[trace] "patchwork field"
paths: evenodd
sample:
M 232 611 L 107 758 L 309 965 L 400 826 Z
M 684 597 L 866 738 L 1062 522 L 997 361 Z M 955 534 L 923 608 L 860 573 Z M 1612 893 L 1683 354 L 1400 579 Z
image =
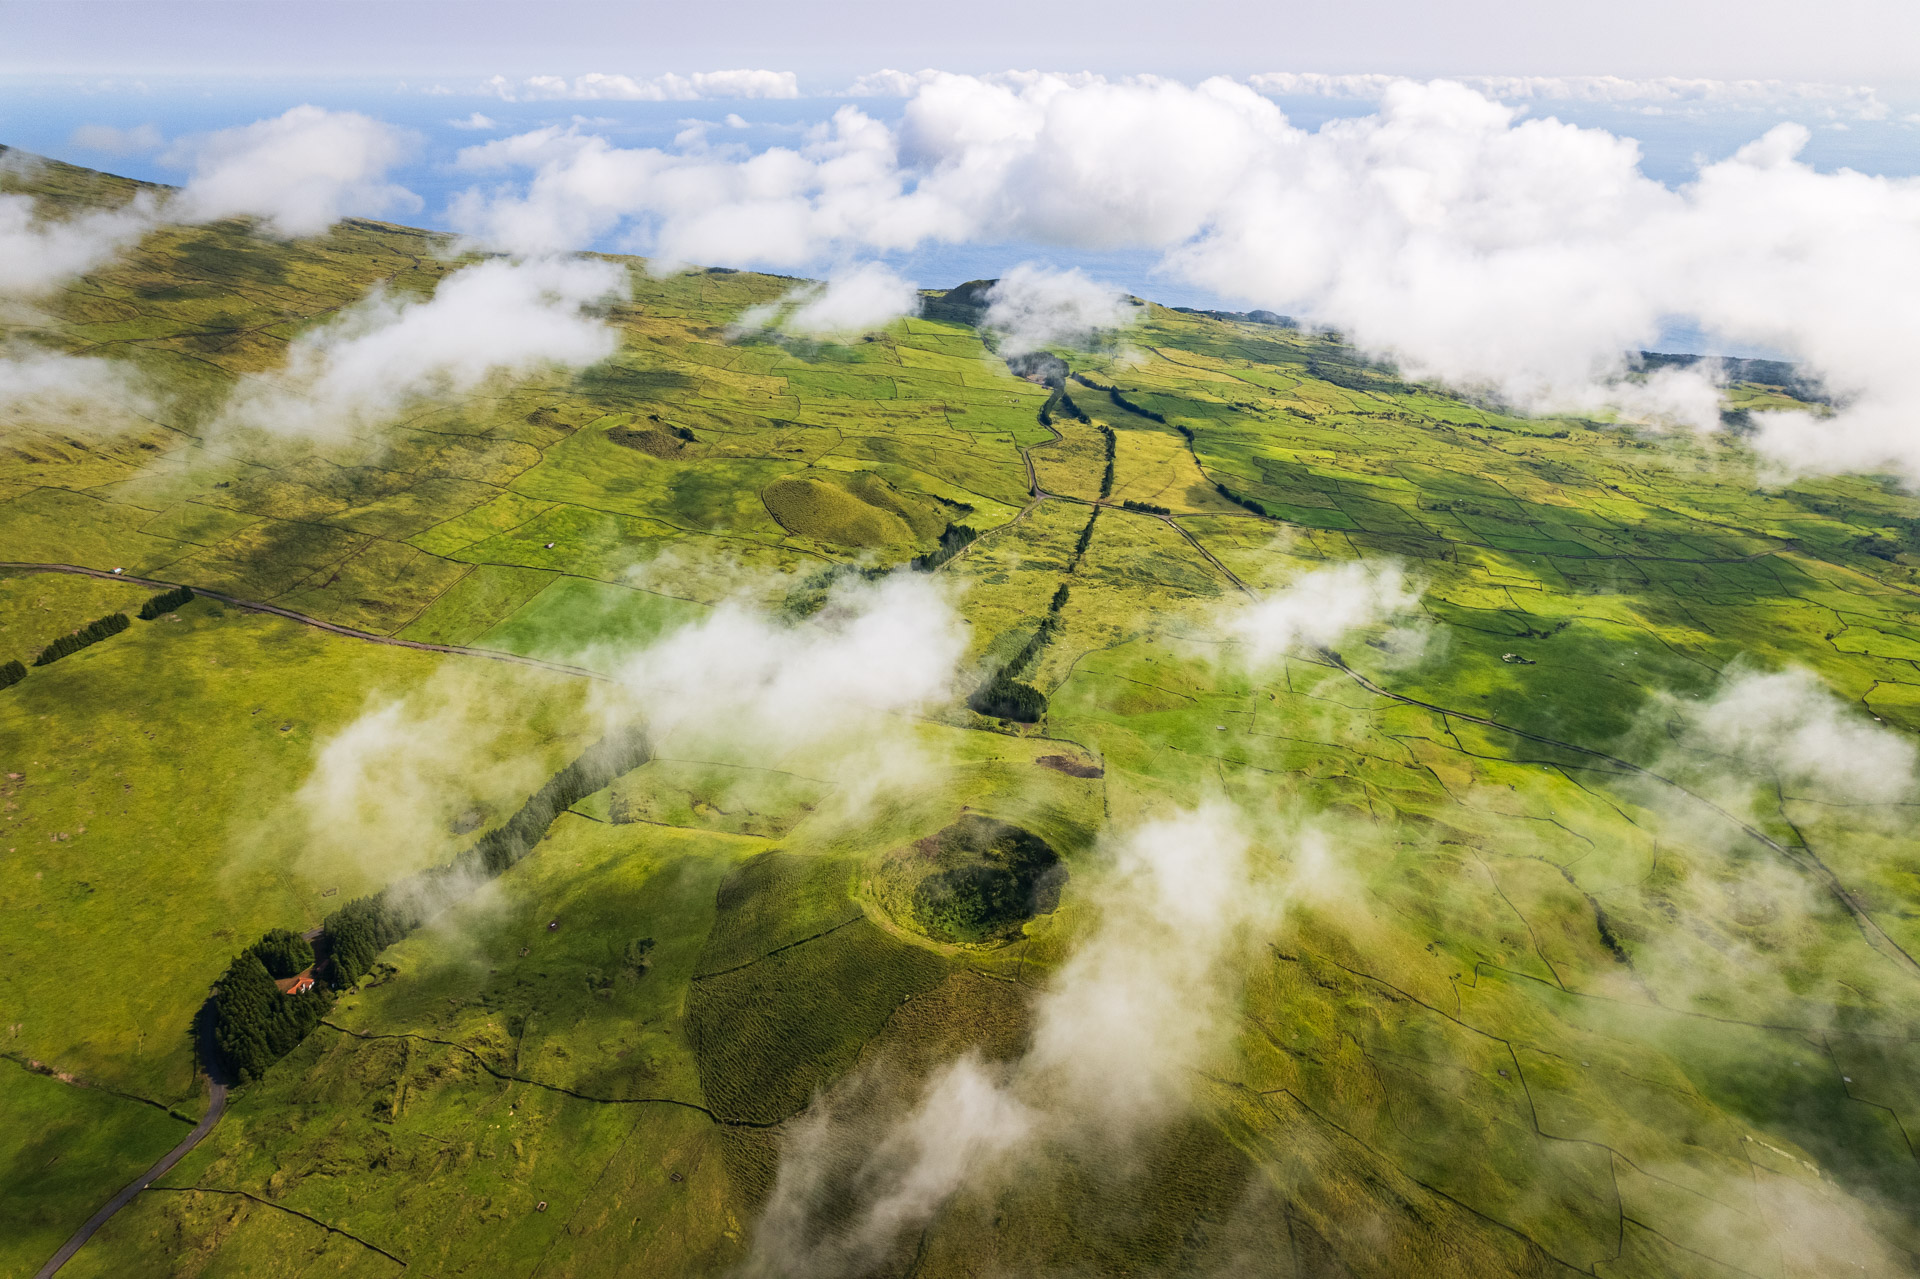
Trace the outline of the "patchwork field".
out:
M 632 300 L 607 308 L 620 350 L 586 371 L 500 379 L 322 444 L 215 429 L 216 405 L 372 286 L 424 297 L 460 263 L 425 232 L 353 220 L 290 244 L 238 223 L 158 230 L 110 264 L 4 317 L 9 341 L 128 361 L 164 393 L 158 414 L 108 428 L 6 410 L 0 431 L 0 662 L 141 604 L 164 583 L 203 594 L 0 687 L 0 1220 L 0 1275 L 25 1275 L 204 1113 L 208 1087 L 195 1019 L 232 959 L 269 929 L 315 930 L 344 902 L 455 860 L 606 731 L 652 645 L 742 606 L 803 645 L 852 607 L 835 585 L 906 574 L 956 525 L 979 534 L 925 573 L 956 609 L 960 683 L 935 705 L 860 714 L 805 744 L 753 728 L 754 699 L 714 690 L 741 722 L 656 724 L 648 760 L 558 815 L 528 857 L 437 909 L 340 996 L 313 1033 L 233 1098 L 213 1134 L 91 1239 L 62 1275 L 787 1274 L 755 1248 L 824 1115 L 883 1131 L 956 1059 L 1010 1070 L 1033 1053 L 1046 998 L 1112 914 L 1119 840 L 1158 813 L 1220 801 L 1241 815 L 1273 907 L 1222 945 L 1232 980 L 1217 1052 L 1181 1077 L 1181 1105 L 1117 1152 L 1044 1143 L 1011 1179 L 966 1182 L 851 1274 L 1807 1276 L 1920 1274 L 1920 799 L 1894 776 L 1920 729 L 1920 500 L 1875 476 L 1764 483 L 1738 429 L 1697 437 L 1604 420 L 1523 417 L 1398 380 L 1329 335 L 1149 307 L 1111 349 L 1060 350 L 1083 421 L 1058 413 L 963 320 L 906 319 L 846 344 L 727 332 L 795 282 L 746 272 L 630 273 Z M 1256 662 L 1235 619 L 1316 573 L 1356 564 L 1399 574 L 1405 607 Z M 0 180 L 68 210 L 126 197 L 131 184 L 54 164 Z M 1046 703 L 1030 724 L 968 710 L 972 687 L 1012 668 Z M 1829 726 L 1839 772 L 1797 765 L 1772 740 L 1797 725 Z M 1706 715 L 1737 687 L 1762 688 L 1760 730 L 1716 737 Z M 879 663 L 803 666 L 811 680 L 882 681 Z M 1056 860 L 1057 898 L 1002 901 Z M 1782 388 L 1739 384 L 1728 408 L 1787 402 Z M 813 1227 L 847 1220 L 850 1190 Z

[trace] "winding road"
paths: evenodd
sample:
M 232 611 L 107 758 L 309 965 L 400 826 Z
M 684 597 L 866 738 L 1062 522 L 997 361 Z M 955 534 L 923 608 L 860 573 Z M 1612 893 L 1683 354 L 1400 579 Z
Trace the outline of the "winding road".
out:
M 35 1279 L 49 1279 L 66 1264 L 102 1225 L 152 1183 L 167 1173 L 208 1135 L 223 1116 L 227 1101 L 227 1088 L 225 1084 L 213 1083 L 209 1108 L 201 1120 L 183 1140 L 133 1182 L 126 1186 L 90 1217 L 36 1274 Z

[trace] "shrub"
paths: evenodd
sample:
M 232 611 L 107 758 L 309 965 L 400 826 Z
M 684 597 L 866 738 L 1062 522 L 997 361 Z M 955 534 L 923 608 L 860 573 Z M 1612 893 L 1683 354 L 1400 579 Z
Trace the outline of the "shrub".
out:
M 77 631 L 57 639 L 45 647 L 32 663 L 36 666 L 44 666 L 127 629 L 131 624 L 125 613 L 114 613 L 98 619 Z
M 152 620 L 179 609 L 196 597 L 191 587 L 183 585 L 150 597 L 140 608 L 138 615 L 141 620 Z
M 19 660 L 13 659 L 0 666 L 0 690 L 9 687 L 25 678 L 28 668 Z

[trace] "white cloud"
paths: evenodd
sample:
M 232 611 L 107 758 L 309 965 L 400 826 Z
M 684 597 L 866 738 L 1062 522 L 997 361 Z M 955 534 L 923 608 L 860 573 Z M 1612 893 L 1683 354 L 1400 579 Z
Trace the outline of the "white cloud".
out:
M 1767 111 L 1812 110 L 1825 117 L 1874 121 L 1886 118 L 1890 110 L 1870 86 L 1769 79 L 1730 80 L 1678 77 L 1629 78 L 1590 75 L 1582 76 L 1464 76 L 1452 78 L 1485 96 L 1507 102 L 1555 104 L 1604 104 L 1671 111 L 1693 109 Z M 1264 93 L 1279 97 L 1305 96 L 1376 102 L 1406 78 L 1381 74 L 1282 73 L 1253 74 L 1248 82 Z
M 567 248 L 613 234 L 659 265 L 720 261 L 788 268 L 935 243 L 1051 243 L 1083 250 L 1151 250 L 1169 275 L 1242 302 L 1334 327 L 1413 376 L 1497 395 L 1525 409 L 1589 411 L 1611 402 L 1629 413 L 1703 421 L 1698 383 L 1624 384 L 1627 353 L 1653 345 L 1665 320 L 1692 320 L 1714 341 L 1779 350 L 1821 376 L 1843 405 L 1837 417 L 1760 420 L 1757 442 L 1784 464 L 1820 468 L 1898 466 L 1920 479 L 1920 387 L 1905 371 L 1920 334 L 1920 180 L 1819 172 L 1797 159 L 1807 131 L 1784 124 L 1675 189 L 1646 177 L 1633 140 L 1548 119 L 1532 119 L 1459 83 L 1381 82 L 1377 112 L 1303 131 L 1249 86 L 1218 78 L 1196 85 L 1031 74 L 977 77 L 922 75 L 893 126 L 846 106 L 797 145 L 747 154 L 622 148 L 578 131 L 542 130 L 465 153 L 470 168 L 531 175 L 495 191 L 471 191 L 455 210 L 463 230 L 514 250 Z
M 834 273 L 826 283 L 801 285 L 778 301 L 753 308 L 742 314 L 733 326 L 736 334 L 772 328 L 799 337 L 845 337 L 880 329 L 896 319 L 919 313 L 920 299 L 915 285 L 881 263 L 865 263 Z
M 611 722 L 645 721 L 657 741 L 672 737 L 682 752 L 744 744 L 773 757 L 832 744 L 846 749 L 871 732 L 875 715 L 910 715 L 949 698 L 955 670 L 966 643 L 960 622 L 937 581 L 925 574 L 895 574 L 871 583 L 856 580 L 838 585 L 825 607 L 803 626 L 785 626 L 737 599 L 722 603 L 707 617 L 643 648 L 616 646 L 596 655 L 595 664 L 614 673 L 615 685 L 600 689 Z
M 1062 271 L 1024 262 L 1006 272 L 988 292 L 984 324 L 1002 335 L 1001 352 L 1012 356 L 1050 344 L 1080 345 L 1136 322 L 1138 310 L 1124 293 L 1094 281 L 1078 268 Z
M 75 356 L 16 343 L 0 346 L 0 420 L 37 428 L 53 428 L 80 433 L 122 428 L 138 417 L 151 417 L 157 412 L 148 393 L 131 368 L 120 362 L 95 357 Z
M 1685 710 L 1697 745 L 1761 767 L 1778 776 L 1789 794 L 1886 804 L 1912 797 L 1920 783 L 1920 751 L 1900 733 L 1868 722 L 1831 693 L 1810 672 L 1796 669 L 1772 673 L 1737 672 L 1711 700 Z
M 64 219 L 42 218 L 33 199 L 23 194 L 0 194 L 0 296 L 35 296 L 104 263 L 147 231 L 154 222 L 154 202 L 143 193 L 128 204 L 116 209 L 95 211 Z
M 521 736 L 497 716 L 500 689 L 481 678 L 448 666 L 424 686 L 402 696 L 372 695 L 356 719 L 317 743 L 312 769 L 292 798 L 305 829 L 302 846 L 313 871 L 353 868 L 378 883 L 390 882 L 402 873 L 447 860 L 472 837 L 457 833 L 462 815 L 497 819 L 505 813 L 482 805 L 515 804 L 545 780 L 541 759 L 522 748 Z
M 120 157 L 156 151 L 164 145 L 164 139 L 156 125 L 148 123 L 126 129 L 105 125 L 83 125 L 76 128 L 70 137 L 70 144 L 74 147 L 115 157 Z
M 589 73 L 569 79 L 559 76 L 536 76 L 516 81 L 494 75 L 484 86 L 487 91 L 508 101 L 529 100 L 586 100 L 687 101 L 718 99 L 792 99 L 800 96 L 796 73 L 759 69 L 735 69 L 680 75 L 670 73 L 654 77 L 637 78 L 623 74 Z
M 184 221 L 207 221 L 239 216 L 260 217 L 278 234 L 290 237 L 317 234 L 344 216 L 416 211 L 422 204 L 415 194 L 386 180 L 387 174 L 410 154 L 415 144 L 413 135 L 356 112 L 328 110 L 306 104 L 252 124 L 179 140 L 164 159 L 193 171 L 187 184 L 168 206 L 168 216 Z
M 855 97 L 909 97 L 924 83 L 939 73 L 929 70 L 924 70 L 916 74 L 890 69 L 884 69 L 877 72 L 861 75 L 846 88 L 842 96 Z
M 1035 1001 L 1031 1045 L 1020 1060 L 996 1069 L 968 1055 L 931 1075 L 917 1104 L 848 1168 L 847 1147 L 860 1139 L 839 1126 L 829 1103 L 820 1106 L 793 1127 L 766 1212 L 756 1228 L 746 1273 L 756 1279 L 810 1279 L 864 1273 L 964 1187 L 990 1187 L 1023 1154 L 1030 1156 L 1043 1145 L 1101 1149 L 1104 1158 L 1125 1157 L 1128 1143 L 1187 1104 L 1197 1073 L 1227 1053 L 1238 980 L 1235 962 L 1255 927 L 1277 919 L 1281 893 L 1257 871 L 1249 836 L 1233 810 L 1217 804 L 1149 821 L 1109 844 L 1110 869 L 1092 894 L 1099 922 Z
M 1223 628 L 1241 647 L 1245 663 L 1255 669 L 1266 666 L 1299 647 L 1324 647 L 1334 644 L 1348 631 L 1392 619 L 1415 608 L 1419 597 L 1397 564 L 1353 561 L 1307 571 L 1281 589 L 1249 602 L 1232 604 L 1221 618 Z
M 252 427 L 279 434 L 334 440 L 388 422 L 411 403 L 469 391 L 495 375 L 524 376 L 551 367 L 584 367 L 612 355 L 619 342 L 613 329 L 584 311 L 595 303 L 626 296 L 627 280 L 624 270 L 601 260 L 492 261 L 461 269 L 443 280 L 429 301 L 402 300 L 379 292 L 293 341 L 284 368 L 242 387 L 223 410 L 221 425 Z
M 490 131 L 498 129 L 500 125 L 496 120 L 476 110 L 467 117 L 448 121 L 451 127 L 462 130 L 475 131 Z

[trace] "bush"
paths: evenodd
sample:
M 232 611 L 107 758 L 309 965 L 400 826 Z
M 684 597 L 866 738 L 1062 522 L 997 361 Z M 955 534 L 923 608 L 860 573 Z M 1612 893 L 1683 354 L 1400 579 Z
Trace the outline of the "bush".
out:
M 33 666 L 44 666 L 127 629 L 131 624 L 125 613 L 114 613 L 98 619 L 77 631 L 57 639 L 45 647 L 33 662 Z
M 177 610 L 196 597 L 191 587 L 182 585 L 151 597 L 141 606 L 138 615 L 141 620 L 152 620 Z
M 27 671 L 27 667 L 15 658 L 0 666 L 0 690 L 9 687 L 25 678 Z
M 315 958 L 312 946 L 302 935 L 286 929 L 272 929 L 250 949 L 272 977 L 279 979 L 290 978 L 310 968 Z

